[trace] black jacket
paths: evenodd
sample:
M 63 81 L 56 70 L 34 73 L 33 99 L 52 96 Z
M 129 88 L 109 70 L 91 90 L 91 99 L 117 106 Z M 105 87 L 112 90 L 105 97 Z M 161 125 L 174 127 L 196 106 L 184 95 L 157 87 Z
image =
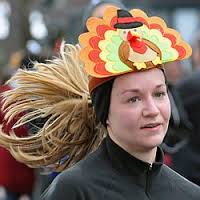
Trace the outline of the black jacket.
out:
M 200 200 L 200 188 L 182 177 L 163 164 L 163 155 L 162 150 L 158 147 L 156 162 L 151 166 L 149 164 L 135 158 L 118 146 L 108 137 L 102 142 L 98 150 L 88 156 L 73 167 L 60 174 L 53 182 L 42 199 L 45 200 L 149 200 L 147 199 L 156 200 Z

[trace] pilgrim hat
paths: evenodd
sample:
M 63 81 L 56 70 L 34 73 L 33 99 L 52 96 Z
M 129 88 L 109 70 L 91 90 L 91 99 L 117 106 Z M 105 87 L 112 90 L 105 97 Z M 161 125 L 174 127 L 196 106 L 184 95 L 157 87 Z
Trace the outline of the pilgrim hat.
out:
M 125 10 L 120 9 L 118 10 L 117 11 L 117 22 L 114 26 L 114 28 L 125 29 L 135 28 L 139 27 L 143 25 L 143 23 L 135 20 L 133 16 L 129 12 Z

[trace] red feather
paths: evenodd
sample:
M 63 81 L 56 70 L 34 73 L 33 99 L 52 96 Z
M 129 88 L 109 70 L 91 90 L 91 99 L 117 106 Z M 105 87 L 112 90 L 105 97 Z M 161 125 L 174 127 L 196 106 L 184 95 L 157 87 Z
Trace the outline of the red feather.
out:
M 145 43 L 143 42 L 145 41 L 139 40 L 141 39 L 137 36 L 132 35 L 129 31 L 127 35 L 127 40 L 129 41 L 130 45 L 133 50 L 133 51 L 138 53 L 143 54 L 147 51 L 147 47 Z
M 155 24 L 150 24 L 149 27 L 151 29 L 155 29 L 159 30 L 162 34 L 163 36 L 164 32 L 164 31 L 162 27 L 158 24 L 153 23 Z
M 99 25 L 98 27 L 97 25 L 96 31 L 98 36 L 102 38 L 103 39 L 104 39 L 104 35 L 106 31 L 111 30 L 113 29 L 109 26 L 107 25 Z
M 171 34 L 166 33 L 165 35 L 164 33 L 164 37 L 168 38 L 172 43 L 172 45 L 170 46 L 174 47 L 176 43 L 176 39 L 177 40 L 175 36 Z
M 176 45 L 174 48 L 178 51 L 179 55 L 178 59 L 181 59 L 185 57 L 186 53 L 186 52 L 185 48 L 179 45 Z
M 116 28 L 114 28 L 114 26 L 117 22 L 117 16 L 116 16 L 112 18 L 110 24 L 110 26 L 114 29 L 112 30 L 116 30 Z
M 99 74 L 104 75 L 110 75 L 111 73 L 106 70 L 105 67 L 105 62 L 100 62 L 102 63 L 97 63 L 94 67 L 94 71 Z
M 101 62 L 102 61 L 99 56 L 99 55 L 101 51 L 99 50 L 94 50 L 90 51 L 88 56 L 91 61 L 96 62 L 94 63 Z
M 99 49 L 99 48 L 98 44 L 101 39 L 101 38 L 97 36 L 93 36 L 95 37 L 90 38 L 89 42 L 90 46 L 94 49 Z

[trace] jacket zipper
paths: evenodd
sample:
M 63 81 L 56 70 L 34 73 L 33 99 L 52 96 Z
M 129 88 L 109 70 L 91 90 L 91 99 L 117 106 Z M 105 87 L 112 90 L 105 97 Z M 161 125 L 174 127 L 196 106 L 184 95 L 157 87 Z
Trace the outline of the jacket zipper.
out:
M 149 197 L 148 191 L 149 193 L 150 179 L 150 174 L 152 170 L 152 164 L 150 164 L 148 170 L 147 169 L 146 179 L 146 183 L 145 192 L 148 197 Z

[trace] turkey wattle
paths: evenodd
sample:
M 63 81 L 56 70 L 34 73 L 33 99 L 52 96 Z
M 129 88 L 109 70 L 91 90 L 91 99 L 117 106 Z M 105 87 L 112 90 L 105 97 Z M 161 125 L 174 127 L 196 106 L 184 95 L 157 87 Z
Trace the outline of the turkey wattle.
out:
M 131 68 L 136 67 L 139 69 L 144 68 L 146 68 L 146 64 L 151 65 L 156 65 L 161 64 L 161 53 L 158 47 L 152 43 L 146 40 L 142 39 L 142 33 L 139 33 L 139 30 L 138 32 L 136 27 L 132 30 L 127 30 L 123 29 L 119 30 L 119 34 L 123 40 L 119 48 L 119 56 L 122 62 L 126 64 Z

